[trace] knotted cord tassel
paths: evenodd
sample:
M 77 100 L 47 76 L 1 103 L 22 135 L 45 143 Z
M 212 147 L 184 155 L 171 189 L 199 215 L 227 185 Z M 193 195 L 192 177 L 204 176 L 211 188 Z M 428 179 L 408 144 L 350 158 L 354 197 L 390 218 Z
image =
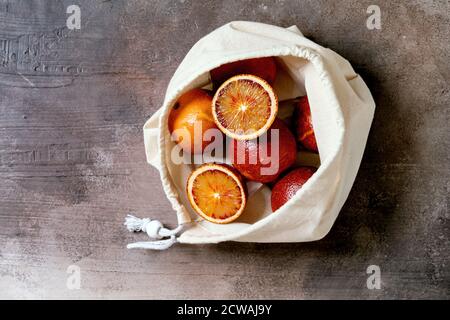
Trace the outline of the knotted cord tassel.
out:
M 138 248 L 156 250 L 165 250 L 171 247 L 177 240 L 176 234 L 182 230 L 182 226 L 180 225 L 174 229 L 169 229 L 165 228 L 161 222 L 157 220 L 152 220 L 148 218 L 141 219 L 136 217 L 132 215 L 127 215 L 124 224 L 130 232 L 146 232 L 150 239 L 158 241 L 138 242 L 127 245 L 127 249 Z M 160 240 L 164 238 L 170 238 L 168 239 Z

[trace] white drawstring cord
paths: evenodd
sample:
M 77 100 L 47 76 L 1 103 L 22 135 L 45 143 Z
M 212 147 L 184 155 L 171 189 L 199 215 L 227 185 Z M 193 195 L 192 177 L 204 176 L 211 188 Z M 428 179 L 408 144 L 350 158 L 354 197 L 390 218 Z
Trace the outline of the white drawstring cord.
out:
M 169 238 L 170 239 L 155 241 L 139 242 L 128 244 L 127 247 L 129 249 L 137 248 L 140 249 L 161 250 L 165 250 L 169 248 L 175 243 L 177 242 L 177 237 L 173 236 Z
M 151 239 L 159 241 L 138 242 L 126 245 L 128 249 L 137 248 L 157 250 L 165 250 L 171 247 L 177 240 L 176 234 L 182 230 L 182 225 L 180 225 L 176 228 L 171 230 L 164 227 L 160 221 L 156 220 L 152 220 L 148 218 L 141 219 L 136 217 L 132 215 L 127 215 L 124 224 L 130 232 L 146 232 Z M 167 237 L 170 239 L 159 240 Z

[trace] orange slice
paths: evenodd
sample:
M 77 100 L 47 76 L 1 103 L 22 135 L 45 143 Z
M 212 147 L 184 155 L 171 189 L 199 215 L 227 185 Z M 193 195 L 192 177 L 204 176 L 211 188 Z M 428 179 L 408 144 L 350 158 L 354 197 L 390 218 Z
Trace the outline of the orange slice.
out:
M 275 119 L 278 109 L 278 99 L 272 87 L 263 79 L 253 75 L 244 74 L 235 76 L 224 82 L 219 88 L 214 96 L 212 103 L 212 111 L 215 123 L 224 134 L 232 138 L 239 140 L 251 140 L 261 135 L 267 131 Z
M 187 194 L 191 205 L 195 212 L 208 221 L 221 224 L 229 223 L 238 218 L 245 208 L 247 195 L 244 183 L 241 176 L 231 167 L 227 165 L 211 163 L 208 163 L 201 166 L 192 172 L 187 182 Z

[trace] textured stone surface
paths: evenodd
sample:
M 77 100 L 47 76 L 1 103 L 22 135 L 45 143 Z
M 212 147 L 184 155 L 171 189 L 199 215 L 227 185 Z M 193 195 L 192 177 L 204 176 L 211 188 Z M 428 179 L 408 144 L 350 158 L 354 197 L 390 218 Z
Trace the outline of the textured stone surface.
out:
M 250 298 L 449 298 L 449 176 L 449 113 L 450 9 L 448 1 L 378 1 L 382 16 L 382 31 L 365 28 L 369 2 L 356 1 L 17 1 L 0 0 L 0 298 Z M 128 233 L 122 225 L 124 214 L 131 211 L 143 216 L 152 216 L 174 225 L 175 220 L 161 187 L 157 172 L 145 164 L 141 126 L 160 105 L 170 77 L 190 47 L 205 34 L 231 20 L 250 20 L 288 26 L 295 24 L 311 39 L 338 52 L 348 59 L 367 82 L 377 103 L 377 110 L 362 165 L 351 193 L 331 233 L 319 242 L 300 244 L 248 244 L 230 243 L 196 246 L 178 245 L 165 252 L 126 251 L 125 244 L 140 237 Z M 73 3 L 81 5 L 82 28 L 79 32 L 65 29 L 66 7 Z M 371 263 L 381 267 L 381 290 L 368 290 L 366 269 Z M 81 290 L 67 290 L 67 268 L 71 263 L 81 267 Z

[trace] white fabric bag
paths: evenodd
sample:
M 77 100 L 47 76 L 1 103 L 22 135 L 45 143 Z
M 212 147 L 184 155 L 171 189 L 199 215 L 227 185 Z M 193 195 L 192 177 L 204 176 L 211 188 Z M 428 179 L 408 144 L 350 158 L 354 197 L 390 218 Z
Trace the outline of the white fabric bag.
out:
M 369 90 L 361 78 L 354 71 L 348 61 L 332 51 L 306 39 L 295 26 L 286 29 L 261 23 L 239 21 L 229 23 L 217 29 L 198 41 L 188 53 L 176 71 L 168 86 L 163 106 L 144 125 L 145 150 L 148 162 L 159 170 L 164 190 L 177 215 L 179 227 L 174 230 L 165 229 L 160 222 L 128 216 L 125 223 L 130 231 L 146 231 L 152 240 L 165 239 L 160 241 L 140 242 L 127 246 L 133 248 L 166 249 L 174 243 L 216 243 L 229 240 L 247 242 L 301 242 L 319 240 L 329 232 L 350 191 L 359 167 L 373 117 L 375 105 Z M 270 189 L 262 186 L 250 195 L 247 206 L 249 213 L 244 212 L 239 219 L 230 224 L 220 225 L 199 219 L 192 211 L 185 195 L 186 180 L 193 167 L 189 165 L 176 165 L 171 161 L 170 154 L 173 146 L 167 126 L 168 113 L 181 94 L 193 88 L 206 86 L 210 81 L 209 70 L 232 61 L 274 55 L 282 69 L 274 86 L 280 101 L 308 94 L 314 129 L 320 156 L 320 166 L 317 171 L 297 193 L 274 214 L 270 207 Z

